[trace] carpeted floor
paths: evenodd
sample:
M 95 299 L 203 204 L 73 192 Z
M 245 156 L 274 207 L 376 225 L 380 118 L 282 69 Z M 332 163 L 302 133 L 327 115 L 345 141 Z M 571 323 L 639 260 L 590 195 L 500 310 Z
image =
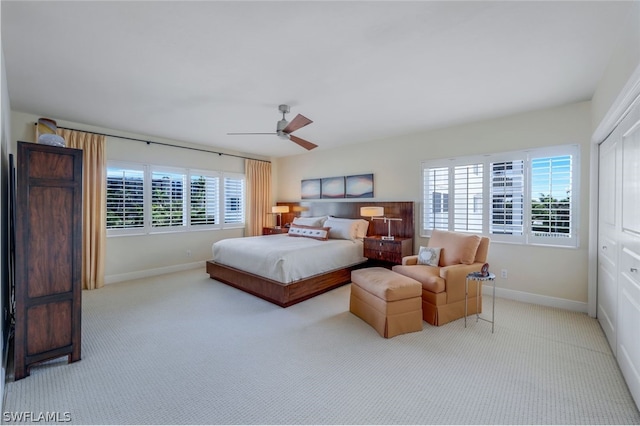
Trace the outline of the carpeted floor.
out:
M 583 314 L 497 299 L 495 334 L 488 323 L 471 321 L 465 330 L 463 319 L 438 328 L 424 323 L 424 331 L 383 339 L 372 328 L 348 311 L 349 285 L 285 309 L 210 279 L 202 270 L 196 270 L 111 285 L 97 291 L 83 292 L 83 361 L 68 365 L 63 358 L 32 369 L 30 377 L 6 384 L 3 423 L 11 413 L 53 413 L 76 424 L 640 424 L 640 416 L 597 321 Z

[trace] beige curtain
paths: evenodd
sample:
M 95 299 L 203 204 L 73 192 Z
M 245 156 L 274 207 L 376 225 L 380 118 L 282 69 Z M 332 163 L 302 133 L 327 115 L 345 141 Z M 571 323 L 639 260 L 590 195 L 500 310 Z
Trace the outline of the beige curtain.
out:
M 250 160 L 248 158 L 245 162 L 245 171 L 247 186 L 247 236 L 254 236 L 262 234 L 262 227 L 266 225 L 267 214 L 271 211 L 272 201 L 272 194 L 271 190 L 272 180 L 272 174 L 271 163 L 263 161 Z
M 58 128 L 57 133 L 65 139 L 67 147 L 83 150 L 83 257 L 82 277 L 83 288 L 88 290 L 100 288 L 104 285 L 104 273 L 106 233 L 106 161 L 105 136 L 96 134 Z

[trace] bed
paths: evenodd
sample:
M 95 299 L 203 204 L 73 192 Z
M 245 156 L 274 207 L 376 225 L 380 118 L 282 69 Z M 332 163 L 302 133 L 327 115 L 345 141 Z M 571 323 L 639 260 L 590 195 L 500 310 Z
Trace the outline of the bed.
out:
M 312 238 L 296 238 L 287 234 L 280 234 L 219 240 L 212 245 L 213 259 L 207 262 L 206 269 L 211 278 L 259 297 L 282 307 L 287 307 L 351 282 L 351 270 L 367 265 L 367 260 L 363 255 L 362 235 L 386 234 L 386 224 L 384 230 L 375 228 L 375 224 L 367 222 L 359 238 L 334 238 L 340 235 L 340 227 L 333 222 L 331 238 L 325 240 Z M 413 232 L 413 202 L 393 203 L 381 203 L 317 202 L 318 203 L 304 203 L 308 208 L 307 217 L 334 216 L 335 221 L 354 219 L 363 220 L 359 215 L 360 206 L 381 205 L 397 208 L 401 204 L 400 214 L 411 223 L 404 223 L 397 235 Z M 296 223 L 293 217 L 282 219 Z M 303 203 L 285 203 L 291 206 Z

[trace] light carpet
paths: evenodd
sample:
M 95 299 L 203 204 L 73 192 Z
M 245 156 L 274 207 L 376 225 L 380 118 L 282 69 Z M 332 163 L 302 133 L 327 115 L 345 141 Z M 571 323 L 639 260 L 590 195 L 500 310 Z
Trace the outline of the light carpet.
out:
M 68 365 L 65 358 L 33 368 L 30 377 L 6 385 L 3 419 L 10 413 L 68 413 L 72 424 L 640 424 L 640 416 L 597 321 L 588 315 L 501 299 L 497 299 L 495 334 L 491 334 L 491 324 L 469 318 L 466 330 L 462 319 L 437 328 L 424 323 L 424 331 L 384 339 L 348 310 L 349 285 L 285 309 L 210 279 L 201 269 L 109 285 L 102 289 L 83 292 L 82 360 Z M 490 313 L 490 298 L 486 297 L 484 310 Z

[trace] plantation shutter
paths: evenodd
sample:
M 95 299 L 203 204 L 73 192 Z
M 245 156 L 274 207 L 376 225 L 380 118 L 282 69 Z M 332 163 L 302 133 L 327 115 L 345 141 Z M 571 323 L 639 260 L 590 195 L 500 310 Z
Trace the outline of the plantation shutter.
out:
M 424 168 L 423 175 L 423 188 L 424 190 L 423 199 L 426 200 L 423 210 L 423 229 L 426 230 L 436 229 L 447 230 L 449 219 L 449 172 L 447 167 L 440 168 Z
M 572 238 L 572 214 L 573 209 L 572 184 L 572 155 L 567 155 L 531 159 L 532 186 L 531 193 L 532 206 L 531 211 L 531 219 L 532 239 L 537 237 L 544 238 Z
M 225 176 L 224 179 L 224 224 L 244 224 L 244 178 L 237 177 Z
M 144 228 L 144 170 L 140 170 L 116 167 L 111 167 L 107 169 L 107 198 L 106 202 L 107 210 L 107 214 L 106 225 L 107 229 Z
M 481 233 L 483 224 L 482 196 L 483 190 L 483 164 L 472 164 L 470 165 L 455 166 L 454 171 L 454 196 L 455 200 L 454 205 L 454 217 L 453 230 L 458 231 Z
M 185 191 L 186 175 L 183 173 L 173 173 L 157 171 L 152 171 L 151 202 L 152 227 L 174 227 L 186 225 L 185 208 Z
M 190 186 L 190 215 L 191 225 L 211 225 L 220 224 L 219 193 L 219 178 L 216 176 L 212 176 L 200 174 L 192 174 Z
M 517 160 L 512 161 L 494 162 L 490 164 L 491 175 L 490 198 L 490 215 L 491 219 L 490 226 L 490 234 L 524 235 L 524 160 Z

